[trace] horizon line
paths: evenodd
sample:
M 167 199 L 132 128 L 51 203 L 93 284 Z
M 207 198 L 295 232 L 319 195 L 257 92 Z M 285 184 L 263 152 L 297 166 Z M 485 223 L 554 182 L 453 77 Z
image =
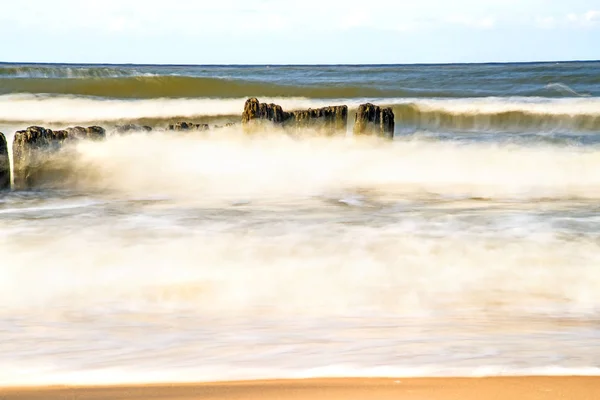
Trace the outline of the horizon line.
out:
M 226 66 L 235 67 L 301 67 L 346 66 L 350 67 L 355 66 L 425 66 L 456 65 L 487 65 L 510 64 L 551 64 L 574 63 L 587 63 L 600 62 L 600 59 L 579 59 L 575 60 L 548 60 L 526 61 L 498 61 L 476 62 L 442 62 L 436 63 L 432 62 L 420 63 L 367 63 L 363 64 L 357 63 L 316 63 L 312 64 L 296 63 L 254 63 L 250 64 L 230 63 L 189 64 L 189 63 L 176 64 L 160 63 L 115 63 L 111 62 L 107 63 L 93 62 L 41 62 L 27 61 L 23 62 L 19 61 L 0 61 L 0 65 L 68 65 L 79 66 L 83 65 L 114 66 L 153 66 L 176 67 L 222 67 Z

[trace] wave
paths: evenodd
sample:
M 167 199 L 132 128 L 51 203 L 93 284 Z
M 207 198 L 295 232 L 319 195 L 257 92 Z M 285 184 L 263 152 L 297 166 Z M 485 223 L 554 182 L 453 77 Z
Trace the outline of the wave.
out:
M 600 150 L 538 146 L 457 145 L 453 143 L 389 142 L 319 138 L 296 140 L 275 134 L 249 138 L 232 128 L 227 136 L 208 138 L 162 134 L 109 137 L 106 141 L 81 143 L 63 156 L 72 173 L 60 181 L 66 188 L 87 193 L 122 210 L 103 209 L 90 202 L 81 205 L 88 209 L 63 209 L 73 216 L 63 219 L 56 209 L 38 211 L 37 218 L 47 215 L 56 225 L 30 240 L 22 240 L 31 227 L 29 216 L 3 227 L 7 240 L 0 245 L 7 266 L 0 280 L 2 312 L 47 306 L 48 300 L 85 307 L 111 299 L 107 307 L 125 307 L 132 302 L 149 311 L 172 306 L 214 312 L 233 310 L 242 314 L 248 308 L 259 308 L 267 295 L 272 312 L 317 314 L 357 312 L 354 305 L 365 305 L 389 314 L 474 309 L 514 315 L 544 309 L 592 314 L 599 308 L 598 281 L 599 243 L 592 238 L 560 229 L 568 220 L 560 210 L 554 220 L 538 216 L 552 207 L 580 202 L 590 230 L 599 219 L 591 215 L 600 197 Z M 480 222 L 472 226 L 453 212 L 453 207 L 466 207 Z M 47 285 L 46 274 L 68 277 L 60 284 Z M 82 215 L 97 217 L 95 225 L 79 226 Z M 413 212 L 425 204 L 440 217 Z M 492 213 L 477 215 L 477 204 L 485 203 Z M 375 223 L 362 224 L 360 210 L 370 215 Z M 167 222 L 157 216 L 162 210 L 173 217 Z M 331 217 L 330 230 L 323 231 L 323 222 Z M 443 265 L 455 265 L 457 269 L 439 271 Z M 361 201 L 352 203 L 340 201 L 353 197 Z M 366 245 L 350 251 L 353 243 Z M 122 229 L 116 236 L 115 223 Z
M 497 97 L 452 99 L 380 98 L 360 98 L 314 99 L 298 97 L 266 97 L 259 100 L 280 104 L 285 109 L 291 110 L 323 107 L 335 104 L 347 104 L 352 112 L 361 103 L 369 101 L 393 107 L 396 118 L 396 126 L 399 131 L 412 130 L 509 131 L 570 131 L 593 132 L 600 131 L 600 97 L 555 99 L 518 97 L 504 98 Z M 222 118 L 235 121 L 240 119 L 246 97 L 220 99 L 204 98 L 167 98 L 132 100 L 118 99 L 104 99 L 63 95 L 59 96 L 22 94 L 0 96 L 0 124 L 48 124 L 67 125 L 77 123 L 113 124 L 122 121 L 139 121 L 149 125 L 160 126 L 181 118 L 201 120 L 205 122 Z M 350 114 L 349 121 L 353 118 Z
M 600 253 L 597 238 L 600 148 L 466 144 L 412 140 L 391 142 L 367 138 L 306 138 L 301 141 L 272 131 L 249 137 L 233 126 L 212 137 L 161 133 L 112 136 L 101 142 L 82 142 L 58 155 L 71 170 L 62 182 L 68 190 L 9 192 L 0 203 L 6 223 L 0 225 L 0 254 L 4 255 L 0 276 L 0 329 L 6 337 L 0 369 L 0 382 L 7 384 L 113 383 L 122 382 L 368 375 L 497 375 L 547 370 L 547 374 L 598 374 L 592 348 L 600 301 L 598 293 Z M 40 343 L 32 355 L 30 343 Z
M 57 94 L 127 99 L 172 98 L 186 97 L 191 98 L 211 97 L 228 98 L 257 96 L 270 97 L 343 98 L 379 97 L 384 98 L 412 97 L 421 98 L 431 97 L 444 98 L 483 97 L 494 95 L 519 96 L 543 96 L 552 97 L 575 96 L 589 96 L 586 92 L 579 93 L 563 82 L 547 84 L 541 81 L 538 85 L 499 91 L 486 88 L 485 85 L 468 84 L 463 87 L 448 87 L 440 82 L 439 87 L 428 85 L 423 81 L 423 87 L 404 87 L 398 86 L 400 78 L 396 76 L 369 78 L 369 74 L 362 72 L 352 79 L 345 80 L 339 76 L 317 78 L 295 77 L 275 77 L 256 73 L 253 78 L 242 79 L 239 72 L 234 76 L 194 76 L 176 73 L 158 75 L 150 71 L 106 68 L 81 69 L 61 68 L 46 70 L 33 67 L 29 67 L 24 70 L 14 67 L 9 79 L 0 75 L 0 94 L 28 93 L 39 94 Z M 300 83 L 299 79 L 310 82 Z
M 594 227 L 599 222 L 594 209 L 600 198 L 600 149 L 503 146 L 319 138 L 296 140 L 276 134 L 249 138 L 232 128 L 227 135 L 210 138 L 162 134 L 110 137 L 104 142 L 79 143 L 68 156 L 74 176 L 63 181 L 101 204 L 67 198 L 67 205 L 82 204 L 83 208 L 5 214 L 1 229 L 0 315 L 6 323 L 7 347 L 0 365 L 0 381 L 11 383 L 81 383 L 171 379 L 225 379 L 250 374 L 272 378 L 286 374 L 335 375 L 335 365 L 349 364 L 338 373 L 376 374 L 391 373 L 401 375 L 401 367 L 415 366 L 414 373 L 476 373 L 480 366 L 500 365 L 478 372 L 484 375 L 547 366 L 567 359 L 571 368 L 596 366 L 589 349 L 595 343 L 589 333 L 597 323 L 600 251 Z M 38 341 L 44 339 L 33 356 L 27 343 Z M 342 205 L 340 199 L 359 198 L 359 203 Z M 70 365 L 56 365 L 58 351 Z M 37 197 L 28 202 L 33 206 L 43 206 Z M 15 330 L 15 318 L 24 322 Z M 93 339 L 111 336 L 111 342 Z M 475 349 L 464 340 L 479 343 Z
M 504 132 L 517 131 L 522 132 L 533 131 L 537 132 L 560 131 L 581 131 L 596 132 L 600 131 L 600 101 L 596 98 L 590 101 L 564 100 L 565 99 L 538 103 L 513 99 L 504 100 L 498 99 L 475 99 L 451 101 L 428 100 L 403 104 L 394 106 L 396 123 L 405 128 L 433 130 L 443 129 L 457 131 L 499 131 Z
M 589 97 L 590 95 L 586 93 L 580 93 L 576 91 L 567 85 L 563 83 L 551 83 L 547 85 L 546 84 L 545 89 L 550 89 L 555 90 L 561 94 L 568 96 L 572 96 Z
M 221 129 L 211 137 L 178 135 L 160 132 L 121 137 L 112 136 L 102 143 L 80 143 L 74 152 L 65 152 L 62 169 L 70 171 L 69 178 L 61 182 L 68 187 L 86 190 L 116 192 L 130 197 L 161 196 L 169 198 L 213 200 L 226 203 L 256 199 L 300 198 L 308 196 L 326 196 L 331 193 L 384 193 L 388 196 L 409 199 L 477 198 L 502 200 L 513 199 L 600 199 L 600 177 L 596 172 L 600 167 L 599 149 L 573 146 L 560 147 L 540 144 L 528 146 L 477 143 L 431 142 L 419 140 L 399 141 L 392 144 L 375 139 L 355 140 L 348 138 L 326 139 L 307 135 L 303 141 L 274 132 L 265 131 L 263 136 L 246 137 L 238 127 Z M 345 204 L 363 204 L 350 198 Z M 159 158 L 161 168 L 156 170 L 155 163 Z
M 111 78 L 137 76 L 152 75 L 148 73 L 134 68 L 126 68 L 91 66 L 87 67 L 81 66 L 39 66 L 16 65 L 0 67 L 0 78 L 56 78 L 75 79 L 98 78 Z
M 229 98 L 259 96 L 268 96 L 324 98 L 375 97 L 391 97 L 408 94 L 408 91 L 398 90 L 390 90 L 358 85 L 288 85 L 247 80 L 183 76 L 134 76 L 132 77 L 117 77 L 74 79 L 46 78 L 12 79 L 3 79 L 0 88 L 0 94 L 26 93 L 64 94 L 116 98 L 199 97 L 212 97 Z

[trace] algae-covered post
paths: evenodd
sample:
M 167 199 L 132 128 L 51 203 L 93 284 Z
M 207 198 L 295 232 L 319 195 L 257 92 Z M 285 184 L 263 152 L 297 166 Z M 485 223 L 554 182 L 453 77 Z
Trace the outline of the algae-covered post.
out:
M 15 133 L 13 144 L 14 176 L 14 183 L 16 188 L 21 189 L 31 188 L 47 182 L 59 181 L 64 175 L 60 161 L 55 158 L 66 142 L 75 140 L 86 139 L 98 140 L 105 137 L 105 129 L 95 126 L 86 128 L 80 127 L 74 127 L 55 131 L 37 126 L 32 126 L 24 130 Z
M 392 108 L 381 108 L 380 127 L 380 134 L 389 138 L 393 139 L 394 135 L 395 123 L 395 117 Z
M 169 130 L 178 131 L 205 131 L 209 130 L 209 126 L 208 124 L 204 124 L 188 122 L 178 122 L 174 124 L 169 124 L 168 128 Z
M 330 106 L 321 108 L 296 111 L 290 113 L 290 119 L 296 127 L 303 127 L 321 129 L 327 133 L 333 133 L 346 130 L 347 122 L 348 108 L 345 104 L 338 106 Z
M 85 128 L 85 132 L 84 134 L 80 134 L 77 138 L 81 139 L 100 140 L 104 139 L 106 137 L 106 133 L 105 129 L 99 126 L 91 126 L 87 128 Z M 82 127 L 77 127 L 80 128 Z
M 131 133 L 136 132 L 149 132 L 153 130 L 154 129 L 150 126 L 144 125 L 128 124 L 124 124 L 126 125 L 117 125 L 115 128 L 116 133 L 121 134 Z
M 301 110 L 289 112 L 284 111 L 280 105 L 261 103 L 255 98 L 251 98 L 246 101 L 242 117 L 242 122 L 246 127 L 254 120 L 270 121 L 281 126 L 296 128 L 313 128 L 324 132 L 330 134 L 346 130 L 348 110 L 347 105 L 332 106 L 315 109 Z
M 265 120 L 277 123 L 284 123 L 289 117 L 289 113 L 284 112 L 281 106 L 274 104 L 260 103 L 257 98 L 250 98 L 245 103 L 244 110 L 242 116 L 242 123 L 247 124 L 254 120 Z
M 63 140 L 59 138 L 61 134 L 57 135 L 51 130 L 37 126 L 31 126 L 25 130 L 16 132 L 14 137 L 13 146 L 14 174 L 14 179 L 15 187 L 19 189 L 27 188 L 35 185 L 43 168 L 44 151 L 56 146 L 54 144 Z
M 394 114 L 391 108 L 383 108 L 369 103 L 359 105 L 356 113 L 353 133 L 356 135 L 369 135 L 374 134 L 392 139 L 393 138 L 395 125 Z
M 2 132 L 0 132 L 0 190 L 10 188 L 10 164 L 8 151 L 8 147 L 7 143 L 6 138 Z

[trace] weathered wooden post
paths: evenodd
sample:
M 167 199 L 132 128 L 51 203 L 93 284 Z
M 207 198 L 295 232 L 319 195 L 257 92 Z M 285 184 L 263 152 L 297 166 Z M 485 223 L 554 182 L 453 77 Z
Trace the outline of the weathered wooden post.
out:
M 247 131 L 251 123 L 256 120 L 269 121 L 277 125 L 295 128 L 312 128 L 323 131 L 327 134 L 332 134 L 346 130 L 348 110 L 347 105 L 332 106 L 315 109 L 301 110 L 289 112 L 284 111 L 280 105 L 261 103 L 255 98 L 251 98 L 246 101 L 242 117 L 242 122 L 245 126 Z
M 9 158 L 8 147 L 6 138 L 2 132 L 0 132 L 0 190 L 6 189 L 10 188 L 10 162 Z
M 394 120 L 394 114 L 391 108 L 382 108 L 367 102 L 366 104 L 362 104 L 358 107 L 355 118 L 355 123 L 353 131 L 354 135 L 370 135 L 374 134 L 392 139 L 394 134 L 395 121 Z
M 77 140 L 98 140 L 105 137 L 105 131 L 102 127 L 94 126 L 86 128 L 80 127 L 74 127 L 55 131 L 37 126 L 31 126 L 26 129 L 15 133 L 13 144 L 14 184 L 16 189 L 24 189 L 34 187 L 47 182 L 54 182 L 60 179 L 63 173 L 60 163 L 56 163 L 56 156 L 66 142 Z

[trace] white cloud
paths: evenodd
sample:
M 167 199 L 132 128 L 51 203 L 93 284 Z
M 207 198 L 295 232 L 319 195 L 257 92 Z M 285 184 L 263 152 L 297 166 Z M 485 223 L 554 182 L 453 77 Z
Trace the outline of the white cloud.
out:
M 579 27 L 587 28 L 595 26 L 600 24 L 600 11 L 596 10 L 590 10 L 586 12 L 579 14 L 573 13 L 569 13 L 566 17 L 566 21 L 571 25 Z
M 584 14 L 584 19 L 586 22 L 595 24 L 600 22 L 600 11 L 595 10 L 591 10 Z
M 578 13 L 574 12 L 570 12 L 562 15 L 550 15 L 536 16 L 533 21 L 536 27 L 545 29 L 560 28 L 591 28 L 596 26 L 600 26 L 600 11 L 593 10 Z

